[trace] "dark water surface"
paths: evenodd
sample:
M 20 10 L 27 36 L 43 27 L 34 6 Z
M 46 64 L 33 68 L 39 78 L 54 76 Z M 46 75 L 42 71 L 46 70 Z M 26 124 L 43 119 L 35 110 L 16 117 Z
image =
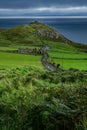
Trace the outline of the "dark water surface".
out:
M 1 18 L 0 21 L 0 28 L 9 28 L 17 26 L 21 24 L 27 24 L 33 21 L 37 20 L 44 23 L 49 25 L 53 27 L 61 33 L 66 37 L 73 41 L 81 43 L 83 43 L 87 44 L 87 18 L 47 18 L 49 19 L 45 18 Z

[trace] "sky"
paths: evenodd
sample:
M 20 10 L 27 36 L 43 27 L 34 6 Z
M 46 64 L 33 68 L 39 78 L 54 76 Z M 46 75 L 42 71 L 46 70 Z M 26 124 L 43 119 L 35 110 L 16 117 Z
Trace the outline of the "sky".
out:
M 87 16 L 87 0 L 0 0 L 0 17 L 20 17 L 37 16 Z

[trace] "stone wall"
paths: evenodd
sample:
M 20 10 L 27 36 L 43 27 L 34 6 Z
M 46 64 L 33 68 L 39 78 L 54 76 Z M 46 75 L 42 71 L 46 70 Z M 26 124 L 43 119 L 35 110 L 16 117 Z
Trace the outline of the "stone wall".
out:
M 43 49 L 39 49 L 33 48 L 35 49 L 25 48 L 19 48 L 18 51 L 18 53 L 27 54 L 36 54 L 43 55 L 44 54 L 44 50 Z

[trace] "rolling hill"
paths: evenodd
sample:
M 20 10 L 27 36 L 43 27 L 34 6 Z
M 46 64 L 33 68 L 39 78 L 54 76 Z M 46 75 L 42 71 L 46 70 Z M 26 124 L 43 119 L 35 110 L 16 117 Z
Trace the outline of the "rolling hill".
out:
M 47 40 L 58 41 L 66 42 L 67 44 L 67 42 L 70 43 L 71 41 L 66 38 L 61 34 L 51 27 L 47 25 L 43 24 L 39 22 L 36 21 L 29 24 L 23 25 L 18 26 L 14 28 L 3 30 L 3 28 L 0 32 L 1 32 L 0 37 L 0 39 L 3 38 L 6 40 L 13 41 L 14 43 L 14 40 L 17 42 L 33 43 L 36 44 L 36 41 L 41 44 L 40 41 L 41 43 L 41 39 Z
M 35 21 L 29 24 L 26 24 L 18 26 L 13 28 L 5 29 L 0 29 L 0 50 L 1 56 L 3 52 L 1 51 L 14 50 L 20 48 L 20 47 L 25 48 L 39 48 L 46 45 L 50 46 L 51 50 L 48 53 L 50 57 L 50 61 L 54 62 L 58 64 L 59 63 L 63 66 L 61 67 L 68 68 L 73 67 L 81 69 L 86 69 L 87 63 L 87 45 L 81 44 L 76 43 L 66 38 L 61 34 L 53 28 L 45 24 L 41 23 L 37 21 Z M 10 60 L 12 61 L 12 56 L 10 53 L 9 56 L 10 58 L 7 57 L 6 53 L 5 51 L 4 60 L 3 62 L 3 57 L 1 61 L 2 61 L 1 67 L 5 66 L 9 66 L 8 63 L 9 63 L 13 64 L 10 66 L 16 66 L 21 64 L 21 60 L 18 64 L 18 61 L 12 62 L 9 61 Z M 84 65 L 80 66 L 78 65 L 82 63 L 84 63 Z M 5 62 L 5 59 L 8 59 L 8 61 L 9 62 Z M 27 64 L 27 62 L 26 60 L 24 64 Z M 29 62 L 30 66 L 31 65 L 33 64 Z M 7 65 L 5 64 L 4 66 L 4 63 L 7 63 Z M 35 63 L 34 60 L 33 63 Z M 63 62 L 64 60 L 64 64 Z M 74 65 L 73 63 L 74 61 Z M 16 56 L 17 58 L 17 55 Z M 40 59 L 39 60 L 40 62 Z
M 0 44 L 14 44 L 18 43 L 25 44 L 34 44 L 38 45 L 37 44 L 41 45 L 47 43 L 45 44 L 49 44 L 45 41 L 61 42 L 69 44 L 67 45 L 73 46 L 79 48 L 87 49 L 87 45 L 79 44 L 76 43 L 71 41 L 70 40 L 66 38 L 61 34 L 53 28 L 45 24 L 41 23 L 37 21 L 35 21 L 29 24 L 21 25 L 13 28 L 7 29 L 0 29 Z

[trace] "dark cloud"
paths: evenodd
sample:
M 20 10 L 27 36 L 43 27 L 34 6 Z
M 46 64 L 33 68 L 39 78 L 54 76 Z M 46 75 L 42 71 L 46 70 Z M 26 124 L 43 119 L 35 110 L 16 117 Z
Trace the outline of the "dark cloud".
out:
M 26 8 L 33 7 L 46 6 L 46 7 L 49 6 L 55 6 L 56 4 L 56 6 L 60 5 L 65 6 L 83 6 L 87 5 L 87 0 L 0 0 L 0 8 Z
M 40 15 L 56 15 L 61 16 L 65 15 L 63 16 L 72 15 L 70 16 L 74 15 L 76 16 L 77 15 L 81 15 L 79 16 L 84 15 L 82 16 L 86 15 L 87 17 L 87 0 L 0 0 L 0 16 L 5 16 L 3 17 L 10 16 L 23 16 Z

